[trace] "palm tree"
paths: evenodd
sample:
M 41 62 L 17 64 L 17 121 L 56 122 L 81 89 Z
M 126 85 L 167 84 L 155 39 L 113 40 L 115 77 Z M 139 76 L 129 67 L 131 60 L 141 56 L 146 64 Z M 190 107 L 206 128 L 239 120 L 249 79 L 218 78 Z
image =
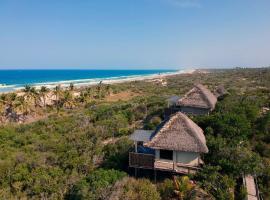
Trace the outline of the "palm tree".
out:
M 61 100 L 64 107 L 69 108 L 69 109 L 74 107 L 75 106 L 73 96 L 70 92 L 71 91 L 66 90 L 65 92 L 64 90 L 63 98 Z
M 18 112 L 20 112 L 24 115 L 27 115 L 29 112 L 29 105 L 27 101 L 26 101 L 24 96 L 21 96 L 17 97 L 15 104 L 15 108 L 18 114 Z
M 74 91 L 74 89 L 75 87 L 73 83 L 70 83 L 69 88 L 70 91 Z
M 106 91 L 106 95 L 110 95 L 111 93 L 111 88 L 109 84 L 108 85 L 107 84 L 105 89 Z
M 184 200 L 194 188 L 195 187 L 190 181 L 189 177 L 187 176 L 178 177 L 174 176 L 173 178 L 175 190 L 176 195 L 178 196 L 179 200 Z
M 8 108 L 8 109 L 12 110 L 14 107 L 14 105 L 17 95 L 16 93 L 9 93 L 8 95 L 7 93 L 6 100 L 6 104 Z
M 5 104 L 6 100 L 5 102 L 6 96 L 7 95 L 3 94 L 1 95 L 0 96 L 0 113 L 3 108 L 4 110 Z
M 56 100 L 57 114 L 59 112 L 60 106 L 60 97 L 62 90 L 61 92 L 61 87 L 62 86 L 58 85 L 54 88 L 53 94 L 54 93 L 56 99 L 55 102 Z
M 45 86 L 42 86 L 40 89 L 39 93 L 42 98 L 43 102 L 43 106 L 45 107 L 46 110 L 46 97 L 50 90 Z
M 32 98 L 32 94 L 31 93 L 32 87 L 29 85 L 25 85 L 23 90 L 22 90 L 25 94 L 24 95 L 27 100 L 30 100 Z
M 7 93 L 9 94 L 2 95 L 1 99 L 4 104 L 5 107 L 4 116 L 10 118 L 10 116 L 12 120 L 16 121 L 17 119 L 17 115 L 12 115 L 12 114 L 14 111 L 15 105 L 15 101 L 17 97 L 17 94 L 15 93 Z
M 101 99 L 102 87 L 102 81 L 100 81 L 97 87 L 98 98 Z
M 0 118 L 4 115 L 6 106 L 5 104 L 4 97 L 5 99 L 4 95 L 0 95 Z
M 31 87 L 30 92 L 31 97 L 34 101 L 34 106 L 37 107 L 38 106 L 39 94 L 35 87 Z

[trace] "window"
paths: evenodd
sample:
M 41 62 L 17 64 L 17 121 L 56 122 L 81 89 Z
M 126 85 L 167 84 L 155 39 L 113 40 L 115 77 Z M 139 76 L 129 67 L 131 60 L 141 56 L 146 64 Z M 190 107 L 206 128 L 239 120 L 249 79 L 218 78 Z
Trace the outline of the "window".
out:
M 169 150 L 160 150 L 160 159 L 173 160 L 173 151 Z
M 143 146 L 143 142 L 142 141 L 138 141 L 137 144 L 139 146 Z

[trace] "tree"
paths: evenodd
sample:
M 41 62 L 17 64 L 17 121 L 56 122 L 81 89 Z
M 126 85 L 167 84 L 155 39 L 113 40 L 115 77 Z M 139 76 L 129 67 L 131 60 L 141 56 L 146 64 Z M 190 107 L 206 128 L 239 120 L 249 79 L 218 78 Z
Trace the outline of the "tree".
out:
M 105 89 L 106 95 L 110 95 L 111 93 L 111 88 L 109 84 L 107 85 L 106 85 Z
M 21 112 L 23 115 L 27 115 L 29 112 L 29 105 L 27 101 L 26 101 L 24 96 L 21 96 L 17 97 L 15 104 L 15 107 L 17 111 L 17 112 Z
M 29 106 L 33 103 L 34 103 L 34 106 L 37 107 L 38 103 L 38 92 L 37 92 L 35 87 L 31 87 L 30 85 L 25 85 L 25 86 L 23 90 L 24 94 L 25 92 L 24 97 L 27 102 L 28 102 Z
M 161 200 L 160 195 L 157 190 L 156 186 L 153 184 L 147 179 L 138 179 L 138 180 L 131 178 L 125 178 L 122 184 L 119 184 L 118 188 L 120 194 L 118 194 L 118 199 L 133 200 Z M 116 190 L 118 190 L 117 189 L 113 189 Z
M 64 91 L 62 99 L 61 99 L 63 106 L 70 109 L 74 107 L 75 106 L 73 97 L 70 91 L 66 90 L 67 91 Z
M 2 99 L 4 98 L 2 94 L 0 97 L 0 115 L 4 115 L 3 114 L 5 111 L 5 101 Z
M 66 199 L 104 199 L 109 196 L 110 188 L 119 180 L 120 180 L 126 176 L 126 173 L 111 169 L 107 170 L 103 169 L 99 169 L 94 171 L 85 178 L 77 183 L 68 193 L 66 196 Z
M 4 117 L 6 109 L 5 101 L 1 98 L 3 98 L 3 95 L 1 95 L 0 98 L 0 123 L 4 121 Z
M 8 115 L 13 112 L 13 110 L 15 106 L 15 101 L 17 97 L 17 94 L 15 93 L 8 93 L 6 94 L 2 94 L 1 97 L 1 101 L 3 105 L 4 109 L 4 111 L 3 115 L 7 116 Z
M 219 171 L 221 168 L 218 166 L 204 166 L 204 168 L 196 174 L 194 178 L 198 181 L 198 185 L 204 189 L 204 190 L 212 195 L 217 199 L 224 200 L 233 200 L 234 195 L 233 193 L 235 184 L 234 180 L 230 177 L 229 176 L 220 174 Z
M 69 91 L 74 91 L 75 86 L 74 85 L 73 83 L 70 83 L 69 87 Z
M 103 163 L 104 167 L 109 168 L 125 170 L 127 168 L 128 164 L 128 160 L 129 150 L 130 150 L 132 146 L 132 142 L 126 138 L 123 138 L 119 140 L 114 144 L 109 144 L 105 146 L 103 150 L 105 162 Z
M 22 90 L 25 94 L 24 95 L 26 99 L 26 100 L 30 100 L 32 98 L 31 89 L 32 91 L 32 87 L 29 85 L 25 85 L 23 90 Z
M 59 112 L 60 108 L 60 97 L 62 93 L 61 87 L 62 86 L 58 85 L 54 88 L 53 93 L 55 95 L 55 99 L 56 103 L 57 113 Z
M 35 87 L 31 87 L 30 93 L 32 98 L 34 101 L 34 106 L 36 107 L 40 104 L 38 102 L 40 98 L 39 99 L 39 94 Z
M 101 99 L 102 95 L 103 85 L 101 80 L 97 86 L 97 91 L 98 99 Z
M 195 187 L 194 184 L 192 184 L 189 178 L 190 177 L 185 176 L 179 177 L 174 176 L 173 178 L 174 182 L 174 186 L 176 195 L 177 195 L 179 200 L 182 200 L 187 199 L 189 194 L 194 188 Z
M 160 194 L 161 198 L 162 199 L 166 200 L 170 200 L 174 198 L 175 197 L 175 193 L 174 191 L 175 189 L 173 180 L 172 180 L 168 178 L 166 179 L 162 182 L 157 184 L 157 188 Z
M 42 98 L 43 102 L 43 105 L 46 109 L 46 98 L 47 94 L 51 91 L 45 86 L 42 86 L 40 89 L 39 93 L 41 98 Z

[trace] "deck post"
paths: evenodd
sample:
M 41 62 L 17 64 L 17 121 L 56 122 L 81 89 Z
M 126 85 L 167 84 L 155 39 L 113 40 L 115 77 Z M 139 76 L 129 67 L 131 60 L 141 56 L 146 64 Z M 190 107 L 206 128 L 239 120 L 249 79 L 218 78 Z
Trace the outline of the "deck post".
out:
M 154 178 L 155 184 L 157 182 L 156 177 L 157 179 L 157 172 L 154 168 Z
M 137 153 L 138 152 L 138 148 L 137 141 L 135 141 L 135 152 Z
M 135 166 L 135 176 L 137 179 L 137 168 Z

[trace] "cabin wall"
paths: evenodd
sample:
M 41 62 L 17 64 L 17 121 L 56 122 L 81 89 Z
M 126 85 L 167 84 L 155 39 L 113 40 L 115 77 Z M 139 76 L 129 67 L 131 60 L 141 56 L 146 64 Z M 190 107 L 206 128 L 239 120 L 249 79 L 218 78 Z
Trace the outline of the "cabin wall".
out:
M 191 152 L 185 152 L 177 151 L 175 152 L 176 156 L 176 161 L 177 163 L 181 163 L 194 166 L 198 166 L 199 164 L 200 155 L 199 153 Z
M 181 163 L 194 166 L 198 166 L 199 164 L 200 155 L 199 153 L 191 152 L 174 151 L 173 152 L 173 162 L 177 163 Z M 156 149 L 155 152 L 155 158 L 156 160 L 160 160 L 160 150 Z
M 165 108 L 164 113 L 164 118 L 167 119 L 168 118 L 173 114 L 177 112 L 181 111 L 180 107 L 174 106 L 172 106 L 168 108 Z
M 160 159 L 160 152 L 157 148 L 155 151 L 155 159 Z
M 186 107 L 182 106 L 181 109 L 182 112 L 184 113 L 198 115 L 205 115 L 209 114 L 210 110 L 210 109 L 201 108 L 191 107 Z

